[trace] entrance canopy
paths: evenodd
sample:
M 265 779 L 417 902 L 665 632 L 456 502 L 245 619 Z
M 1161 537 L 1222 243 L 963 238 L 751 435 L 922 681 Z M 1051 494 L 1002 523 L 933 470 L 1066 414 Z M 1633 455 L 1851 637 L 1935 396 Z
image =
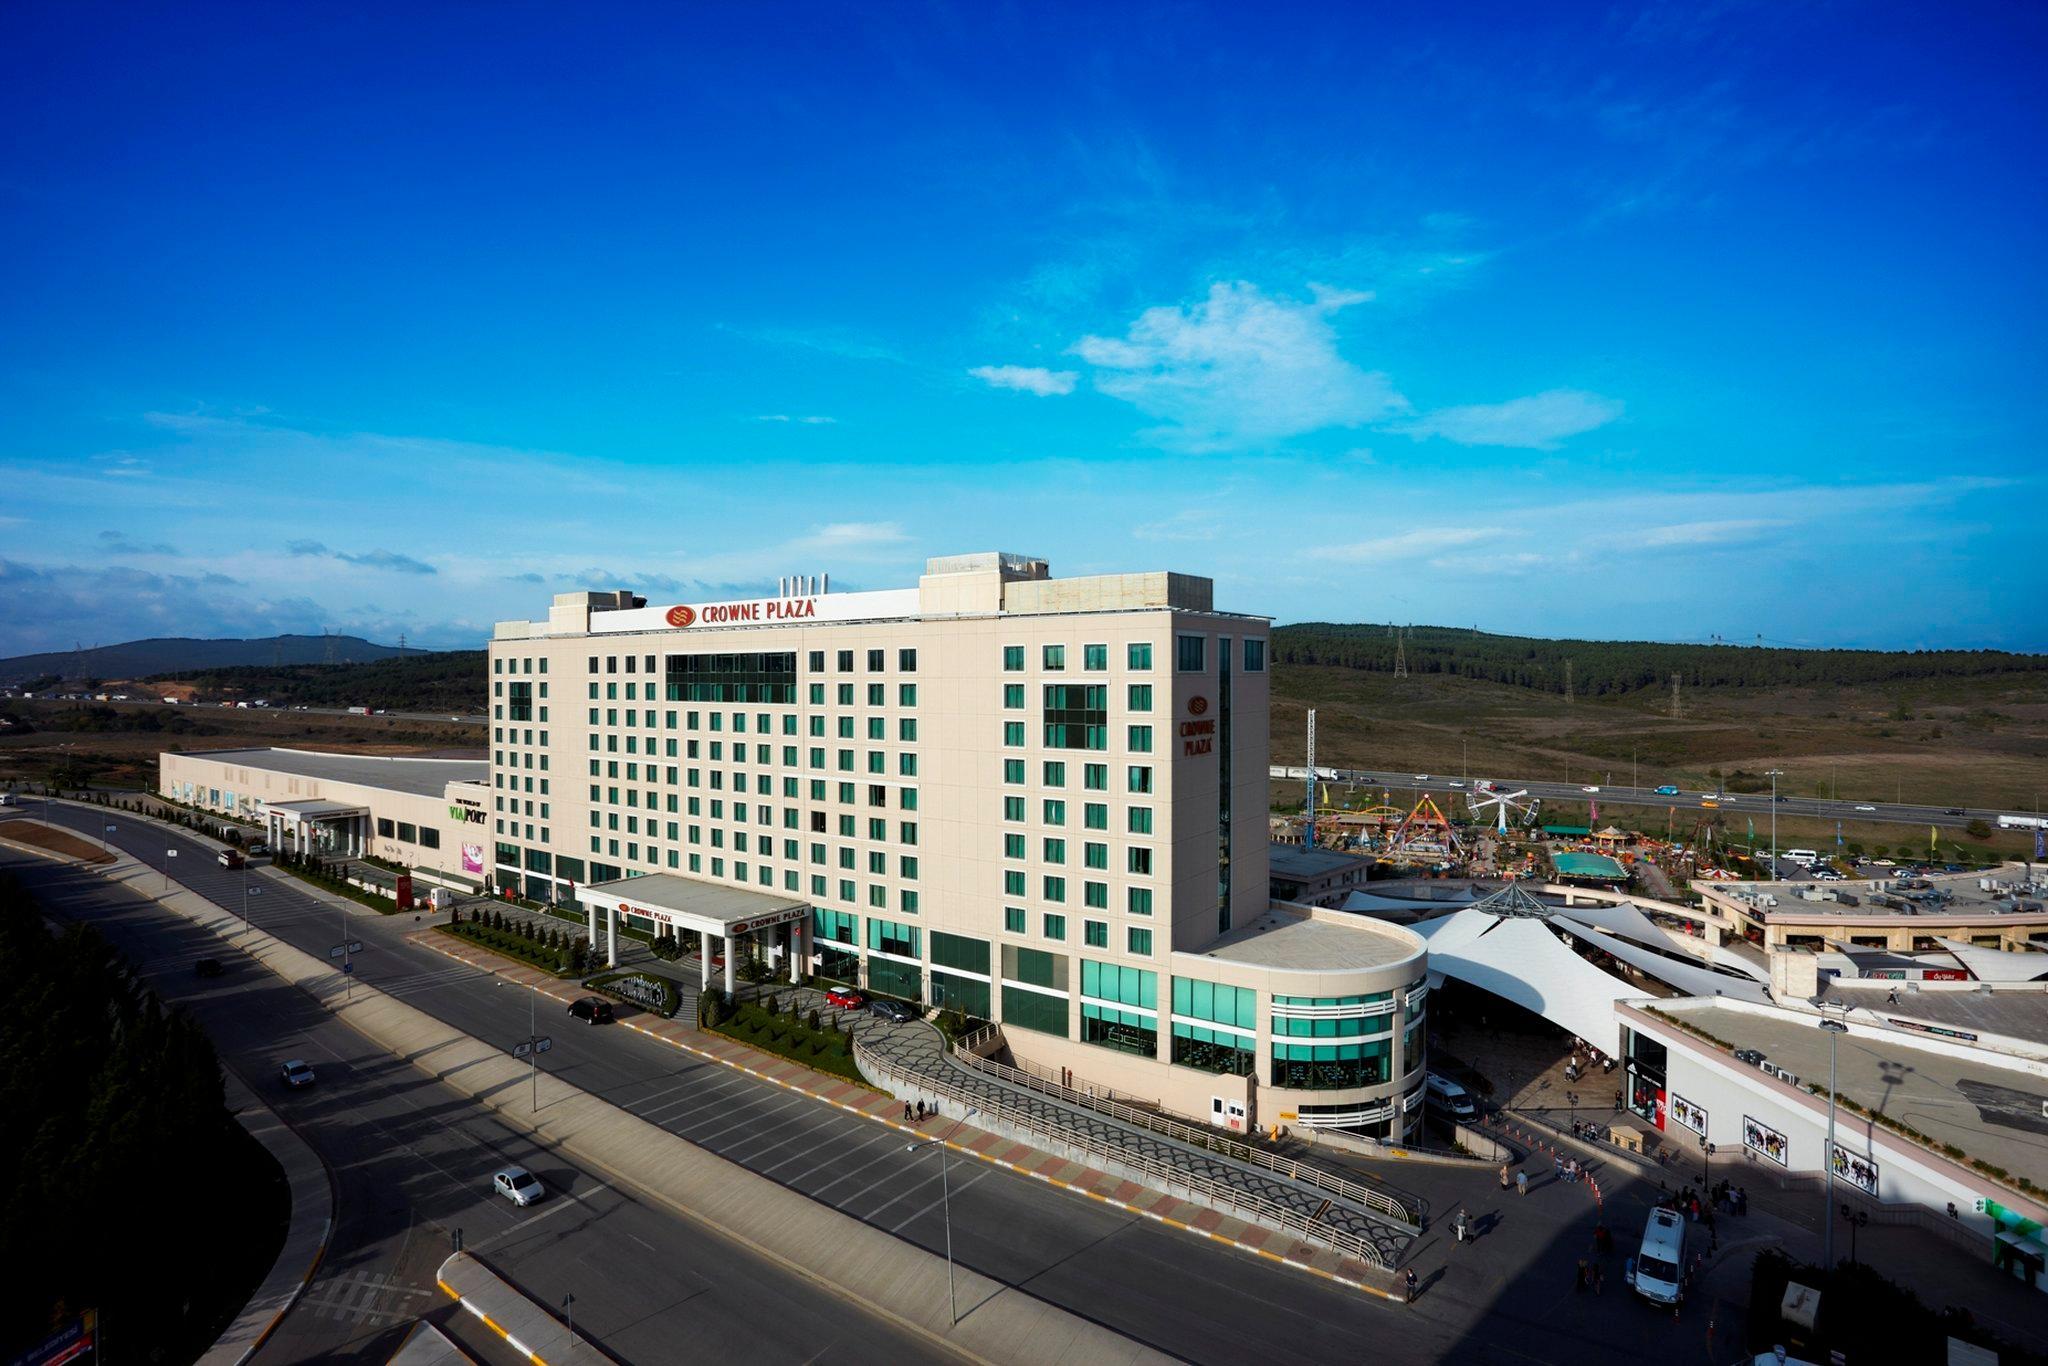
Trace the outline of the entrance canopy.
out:
M 290 802 L 270 802 L 263 805 L 265 815 L 277 815 L 292 823 L 299 824 L 368 815 L 368 806 L 325 800 L 306 800 Z
M 302 853 L 311 847 L 327 853 L 357 856 L 368 846 L 369 807 L 363 805 L 329 800 L 301 800 L 286 802 L 265 802 L 261 808 L 272 844 L 279 847 L 288 831 Z
M 809 917 L 809 903 L 670 874 L 652 874 L 582 886 L 575 891 L 578 899 L 591 909 L 643 916 L 674 929 L 685 929 L 722 937 L 748 933 Z

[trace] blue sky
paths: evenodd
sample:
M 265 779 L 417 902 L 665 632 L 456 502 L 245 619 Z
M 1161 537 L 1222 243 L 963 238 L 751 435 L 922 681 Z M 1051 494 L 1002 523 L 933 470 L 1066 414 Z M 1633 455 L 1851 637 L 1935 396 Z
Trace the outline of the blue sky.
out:
M 1293 620 L 1415 620 L 1533 634 L 2048 649 L 2038 556 L 2044 430 L 2044 8 L 1690 3 L 1641 7 L 1436 7 L 950 6 L 10 6 L 0 20 L 0 654 L 153 635 L 335 630 L 454 647 L 574 586 L 634 586 L 660 601 L 754 593 L 801 569 L 859 588 L 911 584 L 926 555 L 999 548 L 1048 556 L 1059 574 L 1165 567 L 1216 577 L 1220 605 Z

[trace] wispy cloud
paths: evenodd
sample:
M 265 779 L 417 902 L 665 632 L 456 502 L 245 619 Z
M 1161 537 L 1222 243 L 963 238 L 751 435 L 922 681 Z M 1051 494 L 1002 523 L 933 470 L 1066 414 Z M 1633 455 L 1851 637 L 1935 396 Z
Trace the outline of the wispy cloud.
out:
M 971 368 L 968 373 L 995 388 L 1026 392 L 1040 396 L 1067 395 L 1074 390 L 1078 376 L 1074 371 L 1054 371 L 1046 368 L 1011 365 L 984 365 Z
M 1415 438 L 1438 437 L 1461 445 L 1554 450 L 1566 439 L 1603 426 L 1621 417 L 1625 406 L 1618 401 L 1577 390 L 1554 390 L 1501 403 L 1448 407 L 1389 424 L 1389 429 Z
M 1148 434 L 1166 443 L 1197 451 L 1260 446 L 1316 429 L 1372 423 L 1408 411 L 1408 404 L 1385 375 L 1360 369 L 1340 355 L 1332 315 L 1371 296 L 1316 287 L 1308 302 L 1270 296 L 1248 282 L 1214 284 L 1204 300 L 1184 307 L 1160 306 L 1142 312 L 1122 339 L 1087 335 L 1072 350 L 1095 369 L 1094 387 L 1172 425 Z
M 1500 536 L 1500 527 L 1434 526 L 1417 528 L 1370 540 L 1312 547 L 1308 553 L 1314 558 L 1349 563 L 1382 562 L 1434 554 L 1450 549 L 1471 545 Z
M 1756 517 L 1699 521 L 1650 527 L 1635 534 L 1635 539 L 1642 545 L 1654 547 L 1699 546 L 1751 540 L 1768 531 L 1792 525 L 1792 519 Z
M 839 421 L 836 417 L 815 415 L 764 414 L 756 417 L 756 421 L 762 422 L 813 426 L 834 425 Z
M 404 554 L 382 549 L 374 549 L 364 552 L 349 552 L 333 550 L 320 541 L 307 539 L 296 539 L 286 543 L 286 553 L 296 557 L 325 557 L 364 567 L 408 574 L 432 575 L 438 572 L 434 566 Z
M 179 552 L 173 547 L 162 542 L 144 543 L 133 540 L 123 533 L 110 530 L 102 530 L 97 538 L 99 552 L 110 555 L 137 556 L 176 556 Z

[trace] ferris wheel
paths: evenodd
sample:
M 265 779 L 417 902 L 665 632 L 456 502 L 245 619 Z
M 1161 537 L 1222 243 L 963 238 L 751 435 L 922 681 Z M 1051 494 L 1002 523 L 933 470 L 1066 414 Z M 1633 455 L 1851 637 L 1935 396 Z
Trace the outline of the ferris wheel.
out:
M 1470 794 L 1468 800 L 1473 816 L 1483 821 L 1488 819 L 1487 808 L 1493 808 L 1492 821 L 1498 834 L 1506 834 L 1512 821 L 1524 825 L 1534 824 L 1541 798 L 1530 798 L 1527 788 L 1511 792 L 1495 789 L 1482 794 L 1476 791 Z

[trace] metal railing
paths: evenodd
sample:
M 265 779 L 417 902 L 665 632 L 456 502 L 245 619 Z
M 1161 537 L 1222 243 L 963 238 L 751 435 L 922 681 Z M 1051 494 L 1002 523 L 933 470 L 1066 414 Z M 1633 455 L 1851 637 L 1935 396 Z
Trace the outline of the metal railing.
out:
M 1112 1145 L 1081 1132 L 1057 1126 L 1039 1117 L 1032 1109 L 974 1092 L 947 1077 L 902 1072 L 879 1057 L 856 1036 L 853 1047 L 858 1066 L 905 1088 L 938 1094 L 991 1119 L 1136 1173 L 1142 1181 L 1168 1194 L 1183 1193 L 1189 1200 L 1316 1243 L 1377 1269 L 1390 1272 L 1394 1269 L 1388 1256 L 1368 1240 L 1245 1190 L 1231 1187 L 1126 1147 Z
M 974 1042 L 987 1043 L 985 1036 L 999 1028 L 992 1024 L 954 1044 L 953 1054 L 966 1066 L 993 1078 L 1217 1154 L 1236 1162 L 1304 1184 L 1398 1221 L 1413 1233 L 1420 1228 L 1402 1202 L 1380 1191 L 1311 1165 L 1273 1155 L 1222 1134 L 1213 1127 L 1182 1120 L 1080 1090 L 978 1054 L 968 1046 Z

